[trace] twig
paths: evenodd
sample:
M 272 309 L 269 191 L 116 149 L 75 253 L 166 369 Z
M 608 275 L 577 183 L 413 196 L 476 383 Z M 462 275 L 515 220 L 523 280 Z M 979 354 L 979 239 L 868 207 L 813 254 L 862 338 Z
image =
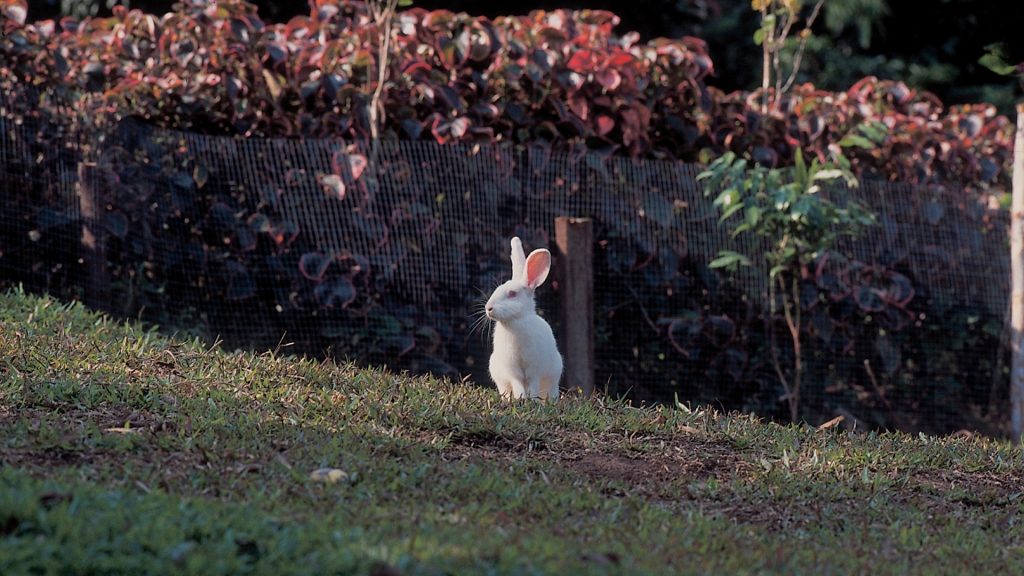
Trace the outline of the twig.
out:
M 879 397 L 883 402 L 888 410 L 891 412 L 892 408 L 891 404 L 886 397 L 883 389 L 879 385 L 868 358 L 863 361 L 866 372 L 872 385 Z
M 795 55 L 790 75 L 785 84 L 782 86 L 781 93 L 787 92 L 792 86 L 800 69 L 808 37 L 810 36 L 810 30 L 817 17 L 825 0 L 819 0 L 815 6 L 801 34 L 801 40 Z
M 797 418 L 799 409 L 799 397 L 801 381 L 802 366 L 799 318 L 799 303 L 794 300 L 787 300 L 785 294 L 786 288 L 784 278 L 780 275 L 778 279 L 783 295 L 783 307 L 784 315 L 794 348 L 794 373 L 789 396 L 791 419 L 795 422 Z M 798 283 L 794 277 L 792 288 L 793 293 L 790 298 L 799 298 Z M 796 318 L 794 319 L 793 307 L 796 306 Z
M 769 88 L 771 72 L 770 62 L 771 60 L 771 44 L 774 37 L 774 25 L 767 33 L 771 36 L 762 39 L 763 56 L 762 79 L 762 113 L 767 114 L 769 107 Z M 767 3 L 763 3 L 761 7 L 761 21 L 763 24 L 767 16 Z
M 654 323 L 643 305 L 642 300 L 635 290 L 628 283 L 624 283 L 627 289 L 633 297 L 636 303 L 639 307 L 642 315 L 646 322 L 654 332 L 660 334 L 661 332 L 655 323 Z
M 774 324 L 774 319 L 777 312 L 776 295 L 774 284 L 769 280 L 768 284 L 769 292 L 769 317 L 765 320 L 767 330 L 770 337 L 770 347 L 773 366 L 786 394 L 787 403 L 792 396 L 790 385 L 782 369 L 778 351 L 776 332 Z
M 864 423 L 843 406 L 837 406 L 834 411 L 836 414 L 844 417 L 844 423 L 848 423 L 847 426 L 851 431 L 855 431 L 859 428 L 866 430 L 869 428 Z
M 772 106 L 774 110 L 779 110 L 779 104 L 782 93 L 781 88 L 781 64 L 780 59 L 781 53 L 793 24 L 795 20 L 795 14 L 791 13 L 787 11 L 781 32 L 777 35 L 772 49 L 773 53 L 773 66 L 775 78 L 775 91 L 773 95 Z
M 375 143 L 379 137 L 379 126 L 384 120 L 384 113 L 380 106 L 380 100 L 383 92 L 390 60 L 390 47 L 393 17 L 399 0 L 384 0 L 371 3 L 374 19 L 378 25 L 378 66 L 377 83 L 372 94 L 369 111 L 371 138 Z

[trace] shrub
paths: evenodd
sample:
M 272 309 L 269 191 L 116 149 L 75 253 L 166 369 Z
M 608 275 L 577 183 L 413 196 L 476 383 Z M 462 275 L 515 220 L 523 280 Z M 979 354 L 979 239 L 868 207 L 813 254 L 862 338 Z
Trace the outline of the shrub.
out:
M 638 43 L 635 33 L 615 34 L 618 17 L 605 11 L 535 11 L 526 16 L 487 18 L 416 8 L 399 13 L 384 98 L 386 138 L 479 142 L 547 143 L 626 155 L 707 161 L 727 150 L 748 155 L 767 166 L 790 165 L 797 147 L 825 162 L 832 144 L 871 138 L 870 126 L 884 126 L 887 132 L 876 145 L 847 153 L 857 175 L 926 184 L 953 180 L 982 188 L 1008 182 L 1012 126 L 989 105 L 957 106 L 948 110 L 931 94 L 915 92 L 899 82 L 866 78 L 844 92 L 825 92 L 805 83 L 786 95 L 777 113 L 760 114 L 757 92 L 724 94 L 705 85 L 715 69 L 704 43 L 695 38 Z M 240 0 L 184 1 L 177 10 L 162 17 L 117 7 L 113 18 L 22 24 L 23 0 L 5 0 L 2 49 L 9 64 L 4 76 L 93 95 L 95 111 L 142 118 L 157 125 L 227 135 L 365 138 L 369 132 L 366 105 L 376 77 L 378 30 L 364 2 L 319 0 L 309 15 L 279 25 L 262 22 L 252 5 Z
M 468 297 L 427 286 L 424 306 L 412 306 L 387 275 L 410 250 L 423 249 L 440 222 L 473 238 L 473 223 L 452 223 L 418 199 L 413 165 L 386 165 L 409 189 L 387 218 L 361 221 L 367 159 L 356 145 L 369 134 L 367 106 L 376 79 L 378 31 L 363 2 L 317 1 L 309 15 L 276 25 L 261 21 L 253 6 L 239 0 L 186 0 L 164 17 L 118 8 L 111 18 L 24 24 L 24 0 L 0 0 L 0 79 L 6 119 L 22 124 L 29 138 L 22 164 L 4 167 L 11 174 L 52 174 L 73 179 L 70 143 L 105 167 L 114 197 L 105 214 L 112 274 L 126 309 L 160 323 L 190 315 L 224 335 L 277 341 L 283 329 L 292 340 L 300 323 L 315 323 L 317 335 L 297 348 L 312 352 L 328 341 L 337 354 L 444 373 L 475 352 L 455 343 L 459 329 L 450 316 Z M 945 107 L 931 95 L 912 91 L 900 82 L 865 78 L 844 92 L 825 92 L 807 84 L 794 87 L 773 113 L 761 114 L 756 92 L 724 93 L 708 85 L 715 70 L 702 40 L 691 38 L 638 42 L 635 33 L 616 34 L 617 17 L 604 11 L 536 11 L 526 16 L 489 19 L 414 8 L 399 14 L 383 99 L 384 141 L 431 141 L 445 144 L 512 143 L 536 170 L 554 150 L 589 163 L 590 174 L 642 190 L 651 184 L 596 158 L 619 156 L 706 162 L 730 150 L 768 168 L 793 165 L 797 152 L 820 162 L 837 161 L 840 146 L 858 178 L 911 182 L 930 193 L 946 186 L 993 193 L 1008 184 L 1012 126 L 989 105 Z M 719 278 L 702 262 L 642 239 L 634 207 L 614 208 L 615 217 L 598 225 L 599 344 L 604 351 L 601 368 L 671 384 L 682 396 L 777 414 L 781 394 L 766 351 L 769 338 L 758 310 L 726 278 Z M 985 350 L 999 345 L 987 322 L 967 324 L 977 311 L 963 307 L 938 315 L 921 282 L 900 262 L 861 262 L 828 254 L 800 276 L 800 294 L 808 300 L 803 334 L 816 344 L 808 354 L 807 379 L 863 408 L 863 418 L 882 425 L 901 422 L 925 401 L 912 394 L 940 371 L 974 394 L 1000 367 L 972 376 L 964 350 Z M 33 269 L 29 279 L 41 290 L 71 286 L 76 257 L 55 253 L 75 239 L 77 223 L 59 215 L 62 188 L 37 177 L 24 186 L 8 177 L 1 184 L 5 220 L 19 223 L 1 232 L 4 265 Z M 273 156 L 273 138 L 331 138 L 332 173 L 308 174 L 295 161 L 267 163 L 257 205 L 248 204 L 230 175 L 186 157 L 183 137 L 174 131 L 151 137 L 152 126 L 216 135 L 254 137 Z M 331 213 L 352 220 L 360 235 L 388 247 L 379 254 L 327 253 L 276 206 L 280 182 L 305 185 L 314 178 L 337 202 Z M 480 240 L 459 245 L 482 287 L 505 263 Z M 950 331 L 960 335 L 957 353 L 941 354 L 941 371 L 929 347 Z M 808 418 L 830 413 L 829 400 L 807 398 Z M 903 329 L 912 312 L 930 317 L 914 338 Z M 252 317 L 274 309 L 265 334 L 251 333 Z M 547 241 L 535 223 L 518 230 L 537 244 Z M 871 295 L 904 294 L 909 285 L 916 298 L 878 302 Z M 204 299 L 194 310 L 182 305 L 190 290 Z M 953 394 L 928 405 L 956 408 Z M 634 316 L 645 317 L 649 330 L 635 331 Z M 895 327 L 879 338 L 882 318 Z M 639 387 L 640 398 L 666 399 Z M 875 376 L 863 369 L 870 357 Z

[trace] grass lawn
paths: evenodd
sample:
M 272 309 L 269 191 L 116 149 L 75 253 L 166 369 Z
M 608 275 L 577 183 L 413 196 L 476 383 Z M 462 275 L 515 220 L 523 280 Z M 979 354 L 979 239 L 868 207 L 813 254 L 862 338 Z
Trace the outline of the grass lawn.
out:
M 103 319 L 79 307 L 19 294 L 0 295 L 0 571 L 4 574 L 373 574 L 780 573 L 791 574 L 1020 573 L 1024 568 L 1024 457 L 1006 442 L 968 437 L 936 438 L 771 425 L 751 417 L 680 408 L 641 409 L 614 402 L 566 400 L 557 405 L 503 404 L 493 389 L 263 354 L 230 353 Z M 310 477 L 320 468 L 335 468 L 334 483 Z

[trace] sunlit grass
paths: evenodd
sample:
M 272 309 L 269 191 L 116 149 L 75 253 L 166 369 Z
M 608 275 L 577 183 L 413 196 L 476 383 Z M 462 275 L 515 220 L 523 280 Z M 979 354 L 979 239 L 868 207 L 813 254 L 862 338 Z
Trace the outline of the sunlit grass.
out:
M 95 316 L 80 307 L 16 293 L 0 297 L 0 561 L 7 574 L 36 573 L 274 573 L 566 573 L 1009 573 L 1024 563 L 1024 463 L 1018 448 L 985 438 L 929 438 L 780 426 L 749 417 L 681 407 L 635 408 L 620 402 L 567 400 L 557 405 L 503 403 L 491 388 L 264 354 L 223 351 L 199 341 L 172 338 Z M 342 469 L 347 478 L 334 484 L 314 481 L 309 473 L 323 467 Z

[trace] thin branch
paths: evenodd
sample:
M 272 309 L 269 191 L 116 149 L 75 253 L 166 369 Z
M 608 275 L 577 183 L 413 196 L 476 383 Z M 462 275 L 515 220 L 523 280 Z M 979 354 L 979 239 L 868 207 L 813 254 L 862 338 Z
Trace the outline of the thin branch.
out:
M 762 80 L 762 113 L 767 114 L 769 107 L 769 88 L 771 76 L 771 46 L 774 35 L 774 26 L 768 31 L 769 37 L 762 39 L 763 57 Z M 764 3 L 761 8 L 761 21 L 763 25 L 767 16 L 767 3 Z
M 786 394 L 787 403 L 789 403 L 792 396 L 792 393 L 789 382 L 782 369 L 781 362 L 778 352 L 777 340 L 774 320 L 777 312 L 776 293 L 773 282 L 770 279 L 768 284 L 769 292 L 769 316 L 766 320 L 766 326 L 771 340 L 770 347 L 773 366 Z
M 794 397 L 793 421 L 798 417 L 803 371 L 801 329 L 802 325 L 801 314 L 802 307 L 799 298 L 800 278 L 799 274 L 795 274 L 792 279 L 792 305 L 795 311 L 795 323 L 791 331 L 794 349 L 794 377 L 793 381 Z
M 892 405 L 886 397 L 884 391 L 879 384 L 872 368 L 869 359 L 864 359 L 863 363 L 870 382 L 875 390 L 878 396 L 883 402 L 888 410 L 892 412 Z
M 793 295 L 787 296 L 785 281 L 781 273 L 777 278 L 779 286 L 782 291 L 784 316 L 794 348 L 794 369 L 793 380 L 791 384 L 790 401 L 791 418 L 795 422 L 798 414 L 802 364 L 799 327 L 799 315 L 794 321 L 793 307 L 796 306 L 798 316 L 800 307 L 792 301 Z M 798 298 L 798 283 L 795 277 L 792 282 L 793 292 Z
M 802 63 L 802 59 L 805 51 L 807 40 L 810 35 L 810 31 L 813 24 L 818 16 L 824 2 L 824 0 L 819 0 L 816 4 L 801 34 L 801 40 L 795 55 L 790 75 L 786 82 L 781 89 L 783 93 L 789 90 L 795 81 Z
M 636 304 L 637 304 L 644 319 L 648 325 L 656 333 L 660 335 L 661 331 L 652 319 L 643 304 L 643 301 L 639 295 L 629 283 L 624 283 L 627 289 L 633 297 Z
M 378 67 L 377 82 L 371 97 L 369 114 L 370 122 L 371 139 L 375 147 L 379 137 L 379 129 L 385 118 L 380 103 L 388 71 L 390 58 L 390 47 L 392 32 L 392 21 L 397 8 L 398 0 L 384 0 L 372 3 L 373 16 L 378 26 Z
M 777 36 L 773 48 L 773 64 L 775 80 L 775 91 L 773 95 L 772 106 L 773 110 L 778 110 L 780 99 L 782 94 L 781 87 L 782 83 L 781 62 L 780 57 L 793 24 L 795 20 L 795 14 L 787 11 L 785 17 L 781 30 Z

